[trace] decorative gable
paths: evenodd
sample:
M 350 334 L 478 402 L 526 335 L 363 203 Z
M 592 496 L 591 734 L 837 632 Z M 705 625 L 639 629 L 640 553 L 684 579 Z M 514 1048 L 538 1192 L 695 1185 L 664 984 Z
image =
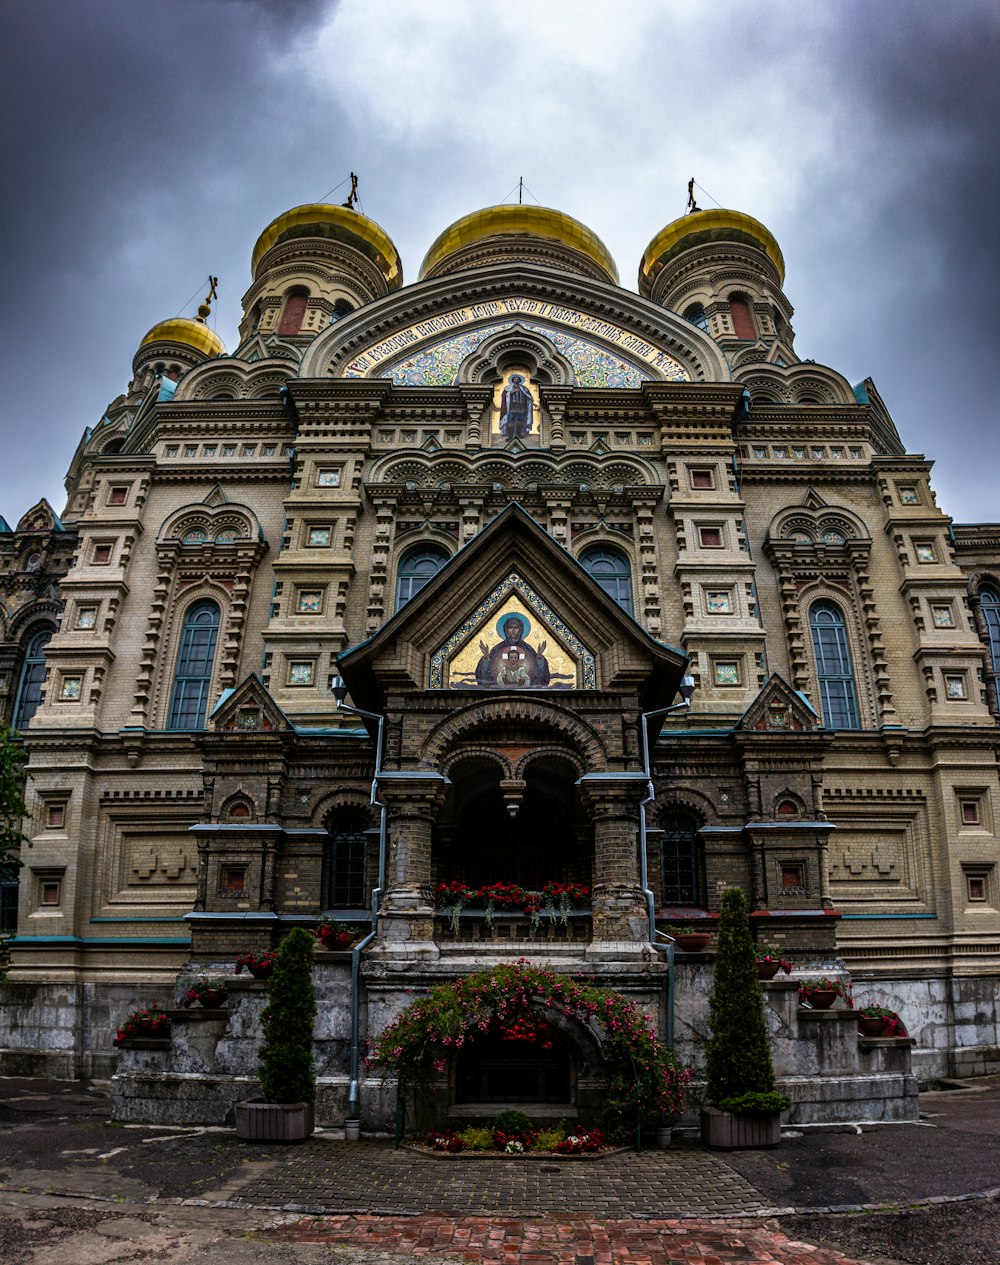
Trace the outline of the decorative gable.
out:
M 777 674 L 773 674 L 738 722 L 736 729 L 744 731 L 784 732 L 808 732 L 822 727 L 818 714 L 805 697 L 789 685 Z
M 251 733 L 290 732 L 294 727 L 257 677 L 250 676 L 234 689 L 224 692 L 210 717 L 210 727 L 215 732 L 236 732 Z

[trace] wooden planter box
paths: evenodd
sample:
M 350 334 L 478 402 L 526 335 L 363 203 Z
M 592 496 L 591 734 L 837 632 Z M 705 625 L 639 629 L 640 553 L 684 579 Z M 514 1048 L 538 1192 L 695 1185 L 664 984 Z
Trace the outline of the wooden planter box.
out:
M 701 1111 L 701 1142 L 712 1149 L 734 1150 L 739 1149 L 758 1149 L 776 1146 L 780 1141 L 780 1113 L 739 1115 L 712 1107 L 703 1107 Z
M 310 1102 L 300 1102 L 288 1104 L 271 1104 L 258 1099 L 235 1104 L 236 1132 L 238 1138 L 249 1141 L 280 1142 L 290 1142 L 303 1141 L 314 1132 L 314 1105 Z

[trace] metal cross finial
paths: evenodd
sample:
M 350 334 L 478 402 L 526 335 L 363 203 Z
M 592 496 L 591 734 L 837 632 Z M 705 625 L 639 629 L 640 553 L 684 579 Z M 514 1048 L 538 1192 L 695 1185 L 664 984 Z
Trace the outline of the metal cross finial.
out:
M 204 300 L 198 309 L 198 317 L 203 323 L 211 311 L 211 304 L 213 300 L 217 298 L 218 277 L 210 275 L 208 279 L 209 283 L 209 289 Z
M 695 180 L 693 176 L 688 183 L 688 195 L 686 209 L 686 213 L 695 212 L 700 210 L 695 200 L 694 191 Z
M 342 205 L 348 209 L 354 209 L 357 200 L 358 176 L 352 172 L 350 174 L 351 186 L 350 191 L 346 200 Z

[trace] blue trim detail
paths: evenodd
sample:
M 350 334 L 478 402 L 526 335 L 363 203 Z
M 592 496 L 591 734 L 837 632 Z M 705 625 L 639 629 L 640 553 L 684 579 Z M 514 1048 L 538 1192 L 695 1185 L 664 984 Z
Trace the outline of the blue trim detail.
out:
M 21 935 L 16 938 L 18 948 L 27 944 L 74 944 L 89 948 L 121 947 L 131 945 L 168 945 L 178 947 L 190 948 L 191 942 L 190 937 L 168 937 L 164 936 L 148 937 L 117 937 L 87 938 L 75 936 L 27 936 Z

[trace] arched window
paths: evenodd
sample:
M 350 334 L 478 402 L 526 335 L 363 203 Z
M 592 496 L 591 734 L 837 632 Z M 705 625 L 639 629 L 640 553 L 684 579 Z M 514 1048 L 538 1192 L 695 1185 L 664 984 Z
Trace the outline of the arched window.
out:
M 369 893 L 367 879 L 367 840 L 365 822 L 360 815 L 350 814 L 334 818 L 329 827 L 329 854 L 327 908 L 333 909 L 352 908 L 364 908 L 368 905 Z
M 660 854 L 661 905 L 698 905 L 701 892 L 698 839 L 696 823 L 686 814 L 675 813 L 667 816 L 664 820 Z
M 1000 591 L 991 586 L 981 586 L 979 596 L 981 614 L 986 631 L 992 671 L 1000 676 Z
M 630 565 L 627 559 L 620 551 L 605 547 L 594 547 L 586 550 L 580 557 L 580 563 L 597 583 L 630 615 L 633 611 Z
M 432 545 L 427 545 L 408 551 L 401 559 L 397 574 L 396 597 L 396 608 L 398 609 L 423 588 L 444 565 L 449 555 L 442 549 Z
M 704 308 L 699 304 L 692 304 L 684 313 L 684 318 L 707 333 L 708 331 L 708 319 Z
M 729 299 L 730 314 L 735 337 L 739 339 L 753 339 L 757 337 L 749 302 L 743 295 L 732 295 Z
M 860 725 L 855 685 L 845 622 L 841 609 L 834 602 L 818 601 L 810 609 L 809 619 L 816 664 L 822 714 L 827 727 L 838 729 L 859 729 Z
M 354 306 L 347 300 L 342 298 L 335 301 L 333 305 L 330 317 L 330 325 L 338 321 L 349 315 L 354 311 Z
M 187 612 L 183 625 L 168 726 L 172 730 L 191 730 L 204 728 L 220 620 L 220 610 L 215 602 L 206 600 L 194 604 Z
M 295 335 L 299 333 L 305 315 L 308 297 L 308 292 L 305 288 L 299 287 L 290 291 L 286 297 L 278 330 L 278 335 Z
M 53 629 L 46 627 L 32 636 L 26 645 L 15 706 L 13 728 L 18 731 L 27 728 L 40 703 L 46 673 L 44 651 L 53 634 Z

